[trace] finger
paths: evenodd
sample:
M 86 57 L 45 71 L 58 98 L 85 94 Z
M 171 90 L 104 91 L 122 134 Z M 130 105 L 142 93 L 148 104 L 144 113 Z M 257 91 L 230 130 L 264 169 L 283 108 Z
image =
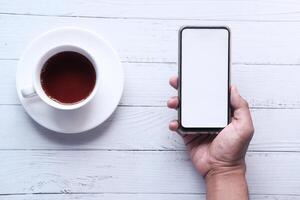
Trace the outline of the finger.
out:
M 186 146 L 187 146 L 189 150 L 191 150 L 196 146 L 200 146 L 198 145 L 206 143 L 211 136 L 211 134 L 198 134 L 194 135 L 189 138 L 184 138 L 184 142 Z
M 251 117 L 248 104 L 247 101 L 242 98 L 239 93 L 236 87 L 234 86 L 232 86 L 230 92 L 230 97 L 231 105 L 233 109 L 233 117 L 238 120 L 240 119 L 244 119 L 247 120 L 251 119 Z
M 178 97 L 172 97 L 172 98 L 168 100 L 167 105 L 168 107 L 174 109 L 178 108 L 179 102 L 179 101 Z
M 184 139 L 186 147 L 187 146 L 191 144 L 200 138 L 204 138 L 204 137 L 201 133 L 200 135 L 196 134 L 198 135 L 194 135 L 189 138 L 188 137 Z
M 169 81 L 169 83 L 173 88 L 178 89 L 178 76 L 172 76 Z
M 179 124 L 177 120 L 174 120 L 170 122 L 169 125 L 169 129 L 172 131 L 177 131 L 178 127 L 179 129 Z
M 195 133 L 191 134 L 186 134 L 184 138 L 183 136 L 184 143 L 187 145 L 191 143 L 196 139 L 194 138 L 197 138 L 201 140 L 207 136 L 207 135 L 211 135 L 210 134 L 204 133 L 198 134 L 200 133 Z

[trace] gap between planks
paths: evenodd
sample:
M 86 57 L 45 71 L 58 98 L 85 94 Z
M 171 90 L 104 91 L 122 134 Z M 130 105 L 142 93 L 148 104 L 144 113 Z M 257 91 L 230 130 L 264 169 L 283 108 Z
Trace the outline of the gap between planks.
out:
M 300 109 L 300 107 L 265 107 L 249 106 L 250 110 L 296 110 Z M 167 106 L 161 105 L 151 105 L 137 104 L 131 105 L 133 104 L 120 104 L 116 107 L 124 107 L 141 108 L 164 108 Z M 23 106 L 19 103 L 20 104 L 14 103 L 12 104 L 0 103 L 0 106 Z
M 44 148 L 38 149 L 16 149 L 11 149 L 7 148 L 9 149 L 0 149 L 0 151 L 38 151 L 42 152 L 43 151 L 62 152 L 70 152 L 74 151 L 87 152 L 91 151 L 94 152 L 98 152 L 96 151 L 103 152 L 187 152 L 187 150 L 183 149 L 117 149 L 93 148 L 87 149 L 89 148 L 81 148 L 75 149 L 77 148 L 69 149 L 59 149 L 61 148 L 53 149 L 42 149 Z M 294 150 L 253 150 L 251 149 L 246 152 L 253 153 L 300 153 L 300 151 Z
M 160 195 L 167 195 L 171 194 L 182 195 L 204 195 L 207 193 L 198 192 L 200 193 L 179 193 L 181 192 L 175 193 L 170 193 L 164 192 L 166 193 L 157 192 L 159 193 L 151 192 L 147 192 L 143 193 L 139 192 L 76 192 L 62 193 L 58 193 L 52 192 L 54 193 L 48 192 L 50 193 L 44 192 L 46 193 L 41 193 L 37 192 L 39 193 L 3 193 L 1 194 L 0 192 L 0 196 L 17 195 L 53 195 L 59 195 L 72 194 L 77 195 L 75 194 L 81 195 L 81 194 L 85 195 L 94 194 L 111 194 L 124 195 L 141 194 L 150 195 L 155 194 Z M 250 195 L 265 196 L 265 195 L 272 196 L 300 196 L 300 195 L 296 194 L 277 194 L 273 193 L 271 194 L 265 193 L 267 194 L 254 193 L 250 193 Z
M 270 20 L 264 19 L 260 20 L 248 19 L 212 19 L 188 18 L 171 18 L 151 17 L 116 17 L 94 16 L 74 15 L 61 15 L 41 14 L 35 14 L 21 13 L 17 13 L 1 12 L 0 15 L 13 16 L 19 16 L 40 17 L 47 17 L 68 18 L 72 18 L 93 19 L 104 19 L 112 20 L 110 19 L 123 20 L 151 20 L 172 21 L 182 20 L 191 21 L 212 21 L 219 22 L 217 21 L 236 22 L 285 22 L 293 22 L 297 23 L 300 22 L 300 20 Z
M 156 194 L 150 193 L 110 193 L 17 193 L 15 194 L 0 194 L 0 196 L 6 200 L 17 199 L 37 199 L 41 200 L 41 199 L 45 200 L 52 199 L 64 199 L 67 197 L 73 199 L 87 199 L 91 200 L 102 199 L 116 199 L 121 200 L 133 199 L 146 200 L 144 199 L 151 200 L 170 199 L 175 200 L 179 199 L 188 200 L 202 200 L 206 199 L 206 193 L 186 193 L 182 194 L 166 193 L 154 193 Z M 278 200 L 294 200 L 298 199 L 299 195 L 288 194 L 284 195 L 270 194 L 254 194 L 250 192 L 250 199 L 261 200 L 269 199 Z
M 299 66 L 300 68 L 300 63 L 273 63 L 267 62 L 269 63 L 265 63 L 259 62 L 261 63 L 253 62 L 232 62 L 231 64 L 232 66 L 236 65 L 253 66 Z M 122 60 L 121 63 L 128 64 L 126 63 L 133 64 L 173 64 L 171 65 L 177 64 L 177 62 L 173 62 L 161 61 L 163 62 L 157 61 L 148 61 L 150 62 L 144 61 L 134 61 Z M 0 61 L 18 61 L 21 59 L 17 58 L 0 58 Z

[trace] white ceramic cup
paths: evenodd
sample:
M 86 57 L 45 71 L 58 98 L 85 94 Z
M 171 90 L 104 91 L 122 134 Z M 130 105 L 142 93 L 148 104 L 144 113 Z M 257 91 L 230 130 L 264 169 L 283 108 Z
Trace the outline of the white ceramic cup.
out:
M 21 93 L 24 98 L 30 98 L 38 96 L 39 97 L 47 104 L 55 108 L 63 110 L 72 110 L 77 109 L 83 106 L 89 102 L 90 101 L 91 101 L 97 91 L 99 82 L 98 78 L 99 76 L 99 64 L 95 62 L 95 59 L 93 59 L 92 55 L 85 50 L 79 47 L 71 45 L 61 45 L 63 46 L 59 46 L 52 48 L 44 54 L 43 54 L 37 63 L 33 71 L 32 82 L 32 83 L 33 84 L 25 86 L 22 90 L 21 88 Z M 41 82 L 41 71 L 45 63 L 53 56 L 59 53 L 65 51 L 71 51 L 79 53 L 87 58 L 92 64 L 95 70 L 96 74 L 96 82 L 92 92 L 90 94 L 87 98 L 79 102 L 74 103 L 72 104 L 68 104 L 60 103 L 50 98 L 45 92 L 42 87 Z

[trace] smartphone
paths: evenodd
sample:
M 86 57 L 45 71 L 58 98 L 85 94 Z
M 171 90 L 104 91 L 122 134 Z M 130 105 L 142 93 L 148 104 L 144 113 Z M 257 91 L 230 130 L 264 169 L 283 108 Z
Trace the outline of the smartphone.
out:
M 219 132 L 230 123 L 230 96 L 229 92 L 230 82 L 230 30 L 226 27 L 207 27 L 185 26 L 180 29 L 179 34 L 179 100 L 180 104 L 178 112 L 179 116 L 178 115 L 181 130 L 188 132 Z

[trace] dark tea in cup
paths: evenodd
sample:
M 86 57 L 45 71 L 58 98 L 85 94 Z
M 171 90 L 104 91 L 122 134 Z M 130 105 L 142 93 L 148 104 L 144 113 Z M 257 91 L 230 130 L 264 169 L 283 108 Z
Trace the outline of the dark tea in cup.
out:
M 40 78 L 42 88 L 48 97 L 57 102 L 63 104 L 75 104 L 80 102 L 86 99 L 92 92 L 95 86 L 96 82 L 96 73 L 95 68 L 92 63 L 88 58 L 81 54 L 77 52 L 71 51 L 64 51 L 56 54 L 51 57 L 47 60 L 43 66 L 41 71 Z

